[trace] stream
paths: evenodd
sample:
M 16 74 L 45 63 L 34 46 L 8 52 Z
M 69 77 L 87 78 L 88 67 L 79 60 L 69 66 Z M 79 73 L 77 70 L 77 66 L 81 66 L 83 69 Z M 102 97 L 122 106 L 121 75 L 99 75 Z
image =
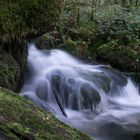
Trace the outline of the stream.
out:
M 114 69 L 109 66 L 101 65 L 94 65 L 86 64 L 77 59 L 65 52 L 61 50 L 54 49 L 54 50 L 38 50 L 34 44 L 29 44 L 28 67 L 25 76 L 25 83 L 21 90 L 20 95 L 25 97 L 41 107 L 46 110 L 53 113 L 58 119 L 67 124 L 73 127 L 77 128 L 86 133 L 92 136 L 97 140 L 140 140 L 140 100 L 139 89 L 137 85 L 128 77 L 119 71 Z

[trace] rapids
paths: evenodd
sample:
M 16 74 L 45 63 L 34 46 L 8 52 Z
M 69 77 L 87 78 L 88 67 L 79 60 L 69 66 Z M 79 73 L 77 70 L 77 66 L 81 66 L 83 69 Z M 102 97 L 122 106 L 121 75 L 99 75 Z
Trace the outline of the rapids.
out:
M 102 65 L 93 65 L 85 64 L 63 51 L 59 50 L 38 50 L 34 44 L 29 44 L 28 67 L 25 76 L 25 83 L 21 91 L 21 95 L 29 99 L 44 109 L 53 113 L 60 120 L 89 134 L 95 138 L 95 140 L 134 140 L 140 133 L 140 99 L 139 90 L 136 84 L 134 84 L 131 78 L 127 77 L 122 73 L 108 66 Z

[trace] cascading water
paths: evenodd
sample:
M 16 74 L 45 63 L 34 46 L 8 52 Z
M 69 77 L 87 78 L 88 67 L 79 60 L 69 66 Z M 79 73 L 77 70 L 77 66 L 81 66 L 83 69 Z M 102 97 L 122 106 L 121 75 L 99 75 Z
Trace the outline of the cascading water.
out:
M 27 72 L 25 77 L 26 81 L 21 91 L 21 95 L 31 100 L 36 104 L 40 106 L 44 109 L 48 111 L 52 112 L 62 121 L 74 127 L 78 128 L 87 133 L 94 136 L 96 140 L 133 140 L 140 132 L 140 101 L 139 90 L 137 86 L 133 84 L 132 80 L 125 76 L 120 72 L 111 68 L 112 67 L 101 65 L 86 65 L 64 52 L 59 50 L 53 50 L 49 51 L 45 50 L 38 50 L 33 43 L 29 45 L 28 67 Z

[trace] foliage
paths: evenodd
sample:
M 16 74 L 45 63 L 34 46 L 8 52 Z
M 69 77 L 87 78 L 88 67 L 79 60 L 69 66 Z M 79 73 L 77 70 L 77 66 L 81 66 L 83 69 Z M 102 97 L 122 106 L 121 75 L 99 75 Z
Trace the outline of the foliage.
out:
M 72 52 L 70 53 L 75 53 L 77 50 L 77 42 L 72 40 L 73 39 L 69 38 L 68 39 L 64 41 L 64 42 L 66 46 L 65 45 L 66 49 L 65 47 L 66 50 Z
M 107 9 L 109 10 L 101 10 L 96 14 L 95 18 L 99 27 L 98 28 L 98 33 L 103 35 L 104 34 L 109 35 L 107 36 L 108 41 L 115 38 L 116 39 L 122 39 L 122 41 L 122 43 L 124 43 L 128 44 L 132 42 L 137 42 L 140 36 L 139 34 L 140 32 L 140 17 L 139 15 L 140 9 L 138 10 L 134 10 L 128 11 L 128 9 L 127 8 L 123 8 L 117 5 L 115 6 L 111 6 Z M 125 42 L 123 42 L 123 41 L 127 41 Z
M 37 32 L 44 32 L 53 26 L 58 20 L 60 11 L 61 1 L 61 0 L 50 1 L 50 0 L 25 0 L 16 0 L 12 1 L 6 0 L 1 0 L 0 3 L 0 41 L 4 40 L 5 41 L 10 38 L 14 38 L 15 37 L 20 38 L 24 38 L 30 35 L 35 35 L 39 33 Z
M 15 87 L 17 83 L 16 84 L 16 79 L 20 78 L 19 77 L 19 68 L 16 62 L 11 56 L 4 52 L 0 50 L 0 86 L 7 87 L 5 88 L 15 89 Z
M 84 57 L 92 59 L 98 59 L 98 55 L 103 56 L 106 52 L 106 56 L 111 53 L 115 55 L 119 58 L 120 56 L 124 54 L 127 60 L 131 60 L 133 64 L 133 68 L 136 69 L 140 68 L 139 64 L 140 48 L 140 14 L 139 16 L 140 10 L 140 4 L 137 0 L 133 1 L 113 0 L 86 0 L 88 1 L 81 0 L 75 1 L 77 0 L 69 0 L 71 1 L 66 0 L 63 11 L 61 17 L 61 25 L 60 23 L 61 32 L 65 45 L 65 49 L 69 48 L 73 54 Z M 86 44 L 84 49 L 87 53 L 77 53 L 78 47 L 78 42 L 82 42 Z M 73 49 L 71 49 L 72 47 L 73 45 Z M 112 50 L 115 49 L 115 51 Z

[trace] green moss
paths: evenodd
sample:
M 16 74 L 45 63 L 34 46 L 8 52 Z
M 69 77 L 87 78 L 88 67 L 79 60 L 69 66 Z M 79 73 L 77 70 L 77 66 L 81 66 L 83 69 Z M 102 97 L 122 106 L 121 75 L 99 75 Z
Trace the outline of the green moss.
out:
M 16 79 L 19 78 L 19 68 L 15 60 L 8 54 L 3 51 L 0 51 L 0 86 L 2 86 L 8 88 L 14 89 L 14 87 L 15 87 L 17 83 L 16 84 Z
M 98 47 L 97 51 L 97 55 L 101 60 L 106 61 L 112 65 L 113 66 L 118 67 L 116 68 L 121 68 L 122 70 L 131 71 L 139 71 L 140 65 L 140 59 L 139 55 L 140 57 L 140 52 L 137 46 L 137 44 L 135 47 L 131 46 L 120 45 L 119 41 L 117 40 L 111 40 L 113 41 L 108 42 L 110 43 L 104 44 Z
M 58 21 L 59 21 L 59 15 L 61 11 L 61 0 L 0 0 L 0 49 L 2 48 L 3 51 L 2 53 L 0 51 L 0 86 L 6 87 L 6 88 L 14 90 L 19 90 L 23 82 L 23 74 L 25 70 L 27 59 L 27 54 L 26 41 L 28 41 L 37 37 L 49 31 L 55 26 L 56 26 Z M 3 52 L 8 52 L 8 54 L 4 54 L 3 56 Z M 15 86 L 16 82 L 18 82 L 17 86 Z M 10 58 L 8 57 L 11 56 Z
M 8 0 L 1 0 L 0 3 L 0 40 L 7 41 L 7 39 L 15 37 L 18 38 L 23 38 L 28 37 L 31 35 L 35 35 L 39 33 L 44 32 L 54 25 L 58 21 L 60 12 L 61 0 L 19 0 L 10 1 Z
M 68 39 L 64 41 L 64 43 L 66 47 L 65 49 L 73 54 L 75 54 L 77 51 L 77 41 L 74 41 L 70 38 L 68 38 Z
M 37 46 L 39 48 L 43 49 L 47 49 L 53 47 L 54 47 L 54 43 L 55 39 L 50 33 L 45 33 L 47 34 L 44 34 L 40 37 L 34 40 L 34 42 Z
M 0 88 L 0 132 L 4 134 L 7 137 L 12 140 L 28 139 L 45 140 L 67 140 L 65 139 L 72 140 L 90 140 L 91 138 L 80 132 L 75 129 L 71 128 L 63 123 L 59 121 L 51 114 L 44 111 L 40 109 L 29 101 L 15 94 L 14 93 L 2 88 Z

